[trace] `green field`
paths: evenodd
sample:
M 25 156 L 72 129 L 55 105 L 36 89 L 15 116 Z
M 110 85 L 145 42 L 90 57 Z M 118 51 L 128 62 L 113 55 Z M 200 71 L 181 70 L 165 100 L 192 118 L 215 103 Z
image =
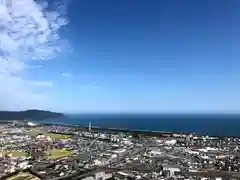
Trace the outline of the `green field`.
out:
M 36 128 L 31 128 L 28 130 L 28 134 L 32 136 L 35 136 L 39 134 L 46 134 L 46 132 L 44 128 L 40 127 L 34 127 Z
M 26 157 L 27 155 L 27 153 L 26 152 L 12 151 L 4 151 L 0 152 L 4 155 L 7 155 L 12 154 L 13 157 Z
M 31 128 L 28 130 L 28 134 L 32 136 L 37 136 L 38 134 L 42 134 L 46 136 L 48 136 L 53 139 L 59 140 L 64 139 L 68 139 L 72 138 L 72 135 L 69 135 L 57 133 L 49 133 L 46 131 L 47 130 L 41 127 L 37 127 L 35 128 Z
M 7 180 L 41 180 L 39 178 L 29 173 L 25 173 L 21 172 L 17 174 L 7 178 Z
M 57 159 L 63 157 L 71 156 L 73 153 L 72 151 L 64 149 L 57 149 L 53 150 L 50 150 L 46 152 L 48 154 L 48 158 L 51 159 Z
M 50 138 L 59 140 L 64 139 L 68 139 L 72 138 L 72 135 L 68 135 L 55 133 L 47 133 L 47 136 L 51 137 Z

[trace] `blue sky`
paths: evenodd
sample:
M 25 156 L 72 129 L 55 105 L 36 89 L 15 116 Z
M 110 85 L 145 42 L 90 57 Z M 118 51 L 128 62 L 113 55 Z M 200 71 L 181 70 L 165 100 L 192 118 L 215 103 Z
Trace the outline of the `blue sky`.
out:
M 67 25 L 57 29 L 58 36 L 68 42 L 67 51 L 62 51 L 56 57 L 41 61 L 36 60 L 28 62 L 28 66 L 40 68 L 30 68 L 21 72 L 21 76 L 32 82 L 42 82 L 42 86 L 34 87 L 34 91 L 42 94 L 49 99 L 38 107 L 38 103 L 34 104 L 34 107 L 66 112 L 142 112 L 207 113 L 223 113 L 240 112 L 240 83 L 239 79 L 240 69 L 239 53 L 240 41 L 240 0 L 203 0 L 199 1 L 185 0 L 170 0 L 166 1 L 156 0 L 149 1 L 143 0 L 73 0 L 66 5 L 67 9 L 63 15 L 68 21 Z

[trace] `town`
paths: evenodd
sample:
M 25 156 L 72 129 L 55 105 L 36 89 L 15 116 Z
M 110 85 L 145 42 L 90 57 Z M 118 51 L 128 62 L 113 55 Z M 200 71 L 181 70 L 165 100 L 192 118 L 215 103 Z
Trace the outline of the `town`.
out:
M 150 133 L 145 133 L 108 130 L 99 129 L 92 127 L 90 121 L 88 127 L 47 124 L 35 124 L 31 122 L 11 121 L 0 125 L 1 132 L 0 139 L 0 173 L 1 179 L 12 180 L 35 180 L 40 179 L 53 180 L 76 179 L 93 180 L 116 179 L 142 179 L 146 180 L 151 179 L 214 179 L 218 180 L 225 179 L 240 179 L 240 152 L 239 148 L 240 142 L 240 138 L 234 137 L 216 137 L 187 133 L 155 133 L 154 136 Z

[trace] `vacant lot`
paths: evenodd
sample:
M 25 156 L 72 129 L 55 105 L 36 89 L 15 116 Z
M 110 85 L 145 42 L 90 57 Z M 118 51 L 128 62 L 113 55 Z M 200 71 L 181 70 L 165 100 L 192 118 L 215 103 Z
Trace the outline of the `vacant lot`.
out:
M 64 149 L 57 149 L 53 150 L 50 150 L 46 152 L 48 154 L 48 158 L 51 159 L 57 159 L 63 157 L 71 156 L 73 153 L 72 151 Z

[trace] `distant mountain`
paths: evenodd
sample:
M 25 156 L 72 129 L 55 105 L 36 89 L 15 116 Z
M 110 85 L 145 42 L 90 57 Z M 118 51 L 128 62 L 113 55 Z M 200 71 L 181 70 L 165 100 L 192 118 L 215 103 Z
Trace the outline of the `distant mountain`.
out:
M 51 118 L 56 118 L 64 116 L 64 114 L 60 113 L 53 112 L 40 110 L 37 110 L 33 109 L 35 110 L 18 111 L 0 111 L 0 120 L 24 120 L 28 119 L 35 120 L 41 120 Z

